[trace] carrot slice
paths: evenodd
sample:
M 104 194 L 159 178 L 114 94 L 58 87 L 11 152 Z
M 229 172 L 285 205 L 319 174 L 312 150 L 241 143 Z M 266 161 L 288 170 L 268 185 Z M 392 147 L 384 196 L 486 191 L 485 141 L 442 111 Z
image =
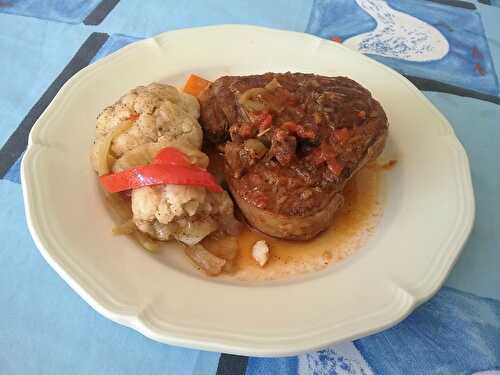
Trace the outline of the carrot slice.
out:
M 183 91 L 188 94 L 192 95 L 196 97 L 200 95 L 202 91 L 204 91 L 211 83 L 211 82 L 194 74 L 191 74 L 186 82 L 185 87 L 184 85 Z

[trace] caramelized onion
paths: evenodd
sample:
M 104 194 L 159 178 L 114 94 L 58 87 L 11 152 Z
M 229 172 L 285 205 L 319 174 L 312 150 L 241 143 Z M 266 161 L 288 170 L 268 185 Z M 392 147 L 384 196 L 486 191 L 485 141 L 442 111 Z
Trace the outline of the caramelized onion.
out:
M 261 95 L 266 92 L 266 88 L 252 88 L 247 90 L 241 95 L 239 99 L 239 103 L 246 109 L 252 111 L 263 111 L 266 107 L 264 103 L 253 99 L 258 95 Z
M 245 140 L 244 144 L 244 148 L 249 151 L 255 154 L 259 159 L 263 157 L 266 153 L 268 150 L 267 148 L 262 142 L 255 138 L 253 138 Z

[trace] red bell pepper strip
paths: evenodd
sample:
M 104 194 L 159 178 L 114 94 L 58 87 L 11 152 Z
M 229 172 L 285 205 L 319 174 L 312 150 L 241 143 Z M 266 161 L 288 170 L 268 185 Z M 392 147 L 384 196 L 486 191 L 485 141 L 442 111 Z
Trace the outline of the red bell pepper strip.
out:
M 175 165 L 189 167 L 193 165 L 187 155 L 186 155 L 175 147 L 166 147 L 161 149 L 155 157 L 152 162 L 152 164 L 167 165 Z
M 223 190 L 217 183 L 214 177 L 204 169 L 191 164 L 187 156 L 180 151 L 174 148 L 165 148 L 159 152 L 151 164 L 133 168 L 117 173 L 105 175 L 100 177 L 100 182 L 106 190 L 111 193 L 115 193 L 147 186 L 163 184 L 167 184 L 197 186 L 204 187 L 215 192 L 222 192 Z
M 223 190 L 217 183 L 212 175 L 205 170 L 197 167 L 188 167 L 176 165 L 167 165 L 152 164 L 141 166 L 127 170 L 118 173 L 105 175 L 100 177 L 101 183 L 108 192 L 113 193 L 147 186 L 163 184 L 185 185 L 205 187 L 210 190 L 216 192 L 222 192 Z

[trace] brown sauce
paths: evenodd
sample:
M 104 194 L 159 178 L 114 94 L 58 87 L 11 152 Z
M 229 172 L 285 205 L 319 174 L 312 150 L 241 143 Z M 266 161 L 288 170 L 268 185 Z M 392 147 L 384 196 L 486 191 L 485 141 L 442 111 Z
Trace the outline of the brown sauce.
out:
M 321 270 L 329 265 L 337 263 L 351 255 L 363 245 L 370 234 L 375 228 L 381 216 L 383 207 L 383 172 L 387 169 L 384 164 L 371 163 L 358 172 L 347 184 L 344 190 L 345 203 L 336 215 L 331 227 L 314 239 L 307 241 L 290 241 L 277 239 L 266 235 L 248 226 L 238 236 L 239 251 L 233 272 L 220 275 L 221 279 L 246 281 L 269 280 L 279 279 L 308 272 Z M 265 240 L 270 249 L 270 257 L 265 267 L 260 267 L 252 257 L 252 247 L 258 240 Z M 221 166 L 220 157 L 211 150 L 204 150 L 209 152 L 212 168 Z M 212 169 L 212 173 L 218 172 Z

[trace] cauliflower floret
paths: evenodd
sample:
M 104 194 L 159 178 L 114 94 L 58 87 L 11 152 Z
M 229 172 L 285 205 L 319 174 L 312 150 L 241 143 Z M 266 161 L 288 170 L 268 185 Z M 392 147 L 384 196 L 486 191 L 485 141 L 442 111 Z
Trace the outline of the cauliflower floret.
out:
M 134 105 L 138 94 L 136 89 L 133 90 L 121 97 L 120 101 L 117 103 L 121 103 L 120 102 L 128 108 L 131 112 L 134 111 Z
M 154 115 L 144 114 L 140 115 L 136 122 L 134 127 L 130 130 L 129 134 L 137 136 L 137 137 L 142 136 L 151 141 L 155 143 L 158 139 L 158 133 L 156 125 Z
M 159 203 L 160 205 L 162 191 L 157 187 L 144 186 L 146 187 L 134 189 L 132 195 L 132 210 L 134 215 L 134 219 L 138 220 L 147 221 L 151 221 L 155 219 L 158 207 Z
M 119 102 L 113 105 L 106 108 L 101 112 L 97 118 L 96 130 L 97 134 L 97 138 L 103 137 L 108 134 L 111 130 L 119 125 L 124 121 L 128 121 L 128 118 L 132 115 L 133 111 L 123 104 Z
M 158 96 L 165 98 L 173 103 L 177 103 L 180 99 L 181 93 L 175 87 L 168 85 L 157 83 L 152 83 L 147 86 L 143 88 Z
M 209 234 L 215 231 L 223 221 L 219 220 L 229 216 L 234 219 L 232 201 L 227 193 L 213 193 L 201 187 L 178 185 L 165 185 L 157 187 L 148 187 L 132 190 L 132 209 L 135 224 L 140 230 L 149 234 L 153 237 L 162 240 L 174 238 L 189 245 L 196 244 Z
M 198 101 L 194 96 L 184 93 L 180 93 L 180 100 L 179 105 L 188 113 L 193 117 L 195 118 L 199 118 L 200 114 L 200 105 Z
M 202 142 L 202 130 L 197 120 L 199 116 L 199 104 L 195 97 L 180 92 L 174 87 L 157 83 L 153 83 L 147 86 L 140 86 L 121 97 L 119 101 L 103 110 L 97 118 L 96 133 L 97 135 L 92 156 L 92 164 L 96 167 L 96 153 L 103 138 L 119 125 L 129 122 L 133 125 L 127 130 L 115 137 L 111 145 L 112 155 L 117 158 L 139 146 L 151 142 L 173 142 L 189 145 L 199 149 Z
M 200 206 L 205 203 L 207 193 L 206 188 L 180 185 L 165 185 L 162 194 L 162 199 L 158 207 L 156 218 L 157 218 L 159 222 L 167 224 L 177 217 L 186 216 L 194 216 Z M 188 211 L 185 210 L 187 206 Z
M 224 191 L 219 193 L 211 192 L 211 198 L 213 202 L 214 206 L 216 206 L 218 211 L 218 214 L 224 216 L 232 217 L 233 215 L 233 202 L 226 191 Z
M 111 148 L 112 152 L 116 155 L 122 155 L 131 150 L 141 145 L 151 142 L 156 142 L 158 139 L 157 125 L 153 116 L 148 114 L 143 114 L 138 117 L 134 125 L 127 131 L 117 137 L 113 142 Z
M 180 106 L 169 102 L 163 102 L 155 113 L 157 126 L 162 137 L 173 141 L 182 140 L 199 149 L 201 147 L 203 134 L 200 126 L 197 120 L 193 117 Z
M 134 103 L 133 108 L 136 113 L 143 114 L 153 114 L 156 108 L 160 105 L 163 100 L 163 98 L 154 94 L 149 91 L 145 91 L 137 95 Z
M 197 120 L 200 114 L 200 105 L 195 97 L 178 91 L 175 87 L 157 83 L 145 86 L 140 86 L 130 91 L 114 104 L 104 109 L 97 119 L 97 134 L 91 158 L 95 169 L 98 171 L 98 152 L 106 148 L 107 142 L 111 142 L 108 156 L 111 172 L 116 173 L 134 167 L 149 164 L 160 150 L 165 147 L 175 147 L 187 155 L 192 163 L 204 169 L 209 164 L 208 156 L 201 151 L 203 132 Z M 131 205 L 134 223 L 139 230 L 159 240 L 168 240 L 174 238 L 191 246 L 196 244 L 220 227 L 230 233 L 229 228 L 236 228 L 236 220 L 233 215 L 233 204 L 227 192 L 215 193 L 201 187 L 166 184 L 133 189 L 131 195 Z M 121 134 L 112 133 L 118 126 Z M 111 141 L 110 133 L 114 137 Z

